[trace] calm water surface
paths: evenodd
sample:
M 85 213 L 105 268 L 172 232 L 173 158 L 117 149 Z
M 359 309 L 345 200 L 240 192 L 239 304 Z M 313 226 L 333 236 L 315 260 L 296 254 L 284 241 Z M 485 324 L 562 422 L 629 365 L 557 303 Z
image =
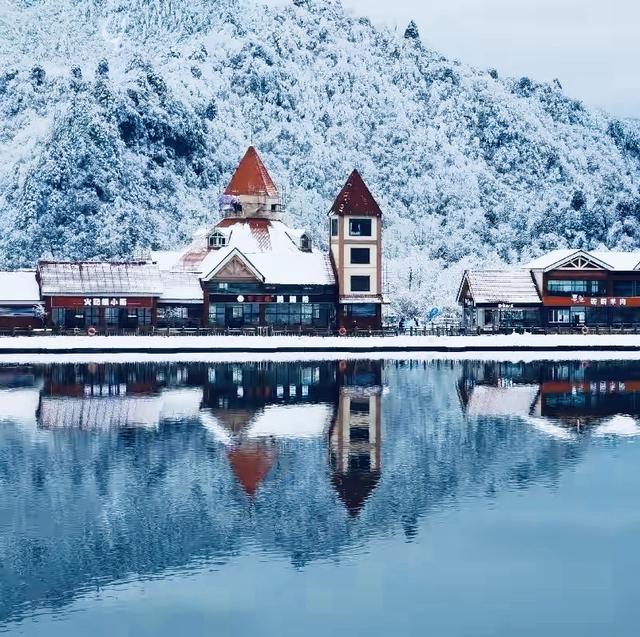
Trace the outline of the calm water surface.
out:
M 0 632 L 22 635 L 274 635 L 599 636 L 637 635 L 640 624 L 640 507 L 640 363 L 615 362 L 505 363 L 499 362 L 328 362 L 229 364 L 115 364 L 0 366 Z

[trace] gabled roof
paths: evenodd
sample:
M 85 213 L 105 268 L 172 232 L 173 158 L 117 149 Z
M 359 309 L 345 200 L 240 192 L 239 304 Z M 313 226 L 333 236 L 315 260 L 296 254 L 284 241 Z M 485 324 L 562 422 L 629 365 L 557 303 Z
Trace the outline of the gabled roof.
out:
M 227 248 L 226 252 L 221 254 L 219 252 L 220 259 L 214 267 L 208 272 L 204 272 L 203 280 L 209 280 L 216 276 L 226 265 L 231 263 L 235 259 L 241 262 L 244 267 L 258 280 L 264 282 L 265 278 L 258 268 L 237 248 Z
M 278 190 L 254 147 L 250 146 L 239 164 L 231 180 L 224 193 L 226 195 L 238 196 L 242 195 L 274 197 L 278 197 Z
M 575 269 L 597 269 L 610 270 L 614 268 L 607 262 L 597 257 L 595 253 L 582 250 L 575 250 L 559 249 L 551 252 L 536 259 L 525 266 L 528 270 L 540 270 L 547 271 L 564 267 L 575 267 Z M 574 262 L 577 265 L 573 266 Z
M 42 296 L 60 295 L 159 296 L 163 293 L 163 284 L 157 263 L 141 262 L 99 262 L 95 261 L 81 262 L 64 262 L 42 261 L 37 264 Z
M 367 216 L 380 217 L 382 213 L 380 208 L 358 171 L 354 169 L 350 176 L 331 207 L 330 212 L 339 216 L 353 215 L 358 216 Z
M 21 270 L 17 271 L 10 271 L 0 272 L 0 304 L 7 305 L 25 305 L 36 304 L 40 302 L 40 292 L 34 270 Z
M 505 303 L 517 305 L 526 305 L 539 304 L 541 300 L 530 271 L 525 270 L 488 270 L 484 271 L 465 271 L 458 294 L 458 302 L 462 301 L 462 296 L 466 285 L 468 285 L 471 296 L 475 304 L 484 304 Z
M 535 270 L 548 271 L 569 266 L 574 262 L 585 261 L 588 265 L 587 269 L 600 269 L 612 271 L 632 271 L 640 269 L 640 252 L 604 251 L 590 251 L 570 249 L 558 249 L 541 256 L 522 266 L 529 270 Z

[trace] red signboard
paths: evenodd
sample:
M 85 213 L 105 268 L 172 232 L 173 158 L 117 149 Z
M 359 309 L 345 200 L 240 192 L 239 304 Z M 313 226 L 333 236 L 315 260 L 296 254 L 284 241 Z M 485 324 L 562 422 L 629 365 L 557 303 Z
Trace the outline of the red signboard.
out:
M 543 297 L 543 305 L 553 307 L 591 307 L 595 308 L 616 307 L 640 307 L 640 297 L 593 297 L 578 295 L 567 296 L 569 297 L 551 296 Z
M 72 296 L 52 296 L 50 300 L 52 308 L 82 309 L 96 307 L 143 308 L 153 308 L 155 300 L 151 297 L 129 297 L 97 296 L 82 296 L 78 297 Z

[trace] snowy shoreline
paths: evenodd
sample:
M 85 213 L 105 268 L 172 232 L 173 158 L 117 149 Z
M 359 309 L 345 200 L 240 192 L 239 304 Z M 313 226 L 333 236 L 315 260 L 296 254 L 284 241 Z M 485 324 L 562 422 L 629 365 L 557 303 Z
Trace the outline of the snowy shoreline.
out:
M 110 336 L 66 336 L 10 337 L 0 338 L 0 362 L 20 361 L 26 357 L 43 356 L 56 360 L 70 357 L 92 355 L 109 356 L 136 355 L 136 359 L 161 356 L 181 359 L 216 358 L 220 359 L 283 356 L 292 359 L 315 357 L 341 358 L 361 355 L 368 358 L 407 358 L 406 354 L 430 358 L 479 356 L 486 358 L 507 358 L 520 360 L 524 357 L 547 358 L 571 358 L 581 353 L 592 357 L 596 352 L 609 357 L 617 353 L 625 358 L 640 358 L 640 335 L 549 335 L 511 334 L 505 335 L 454 336 L 341 337 L 285 336 L 266 337 L 256 336 Z

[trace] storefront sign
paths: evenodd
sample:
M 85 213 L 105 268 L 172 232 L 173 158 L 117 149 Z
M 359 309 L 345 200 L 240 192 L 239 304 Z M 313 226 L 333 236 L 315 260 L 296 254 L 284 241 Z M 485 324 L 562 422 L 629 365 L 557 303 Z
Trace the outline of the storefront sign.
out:
M 640 297 L 591 297 L 579 295 L 574 295 L 567 297 L 554 297 L 548 296 L 543 299 L 544 306 L 560 307 L 575 306 L 599 308 L 610 307 L 640 307 Z
M 498 304 L 498 309 L 513 309 L 513 304 L 507 303 L 502 303 Z
M 107 307 L 109 306 L 114 307 L 118 306 L 123 307 L 127 306 L 127 298 L 107 298 L 104 297 L 100 298 L 84 298 L 84 306 L 102 306 Z
M 115 297 L 111 296 L 107 297 L 69 296 L 54 296 L 50 298 L 50 304 L 52 308 L 83 309 L 103 307 L 106 308 L 152 308 L 154 305 L 154 299 L 150 297 Z

